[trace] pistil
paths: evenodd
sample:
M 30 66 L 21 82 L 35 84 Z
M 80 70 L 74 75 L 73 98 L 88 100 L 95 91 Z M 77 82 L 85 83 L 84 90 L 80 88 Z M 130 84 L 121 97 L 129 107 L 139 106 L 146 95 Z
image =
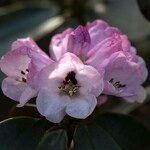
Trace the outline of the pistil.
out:
M 75 73 L 72 71 L 73 72 L 69 72 L 66 77 L 64 81 L 63 80 L 63 84 L 59 87 L 58 87 L 61 91 L 62 92 L 70 96 L 72 96 L 76 94 L 78 92 L 79 86 L 75 77 Z

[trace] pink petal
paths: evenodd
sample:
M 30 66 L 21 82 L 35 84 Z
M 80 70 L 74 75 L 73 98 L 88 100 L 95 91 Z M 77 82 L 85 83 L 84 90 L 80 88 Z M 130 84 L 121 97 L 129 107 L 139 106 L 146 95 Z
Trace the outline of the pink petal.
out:
M 39 93 L 37 98 L 36 103 L 38 111 L 50 121 L 56 123 L 62 122 L 61 121 L 65 115 L 66 114 L 65 112 L 65 108 L 68 102 L 70 101 L 68 96 L 62 95 L 57 94 L 59 93 L 51 92 L 51 89 L 41 89 Z M 53 88 L 52 86 L 51 88 Z
M 84 119 L 90 115 L 93 111 L 96 106 L 97 102 L 96 97 L 94 95 L 88 94 L 90 95 L 86 94 L 88 95 L 80 95 L 79 97 L 75 97 L 70 101 L 72 102 L 68 104 L 66 109 L 66 113 L 72 117 L 78 118 L 80 119 Z
M 45 67 L 53 63 L 54 62 L 50 59 L 46 60 L 48 59 L 43 59 L 41 55 L 41 58 L 37 59 L 36 60 L 37 56 L 36 58 L 32 58 L 32 59 L 28 67 L 29 71 L 28 75 L 27 76 L 27 82 L 32 88 L 36 89 L 37 83 L 36 83 L 38 79 L 37 80 L 38 76 L 38 73 Z M 39 56 L 40 58 L 40 55 Z
M 90 37 L 90 36 L 86 28 L 87 27 L 84 27 L 80 25 L 81 26 L 79 26 L 70 34 L 68 42 L 68 51 L 77 55 L 78 56 L 86 56 L 87 53 L 89 49 L 91 40 Z
M 118 33 L 116 34 L 121 34 L 121 31 L 120 33 L 119 29 L 112 27 L 109 26 L 105 21 L 101 20 L 96 20 L 92 22 L 87 24 L 87 26 L 86 26 L 89 32 L 91 39 L 91 46 L 90 48 L 92 49 L 98 44 L 107 38 L 111 37 L 113 34 Z
M 17 49 L 13 51 L 10 51 L 5 55 L 1 58 L 0 65 L 2 72 L 4 72 L 6 75 L 11 76 L 17 76 L 21 74 L 21 71 L 23 71 L 27 69 L 28 67 L 28 65 L 31 59 L 27 56 L 27 50 L 25 49 L 19 50 L 21 49 Z
M 25 51 L 25 53 L 23 54 L 29 55 L 27 56 L 33 59 L 38 61 L 39 60 L 43 62 L 44 63 L 49 63 L 47 62 L 52 61 L 46 53 L 40 49 L 33 39 L 30 37 L 27 38 L 19 39 L 14 42 L 13 43 L 11 49 L 12 47 L 12 51 L 13 50 L 19 49 L 21 54 L 22 53 Z
M 122 47 L 123 51 L 125 51 L 130 52 L 131 46 L 131 44 L 127 36 L 125 35 L 120 35 L 122 43 Z
M 85 56 L 88 51 L 90 46 L 90 37 L 88 32 L 86 28 L 87 27 L 79 26 L 74 30 L 73 29 L 69 29 L 65 31 L 61 34 L 59 34 L 53 37 L 52 41 L 50 45 L 50 53 L 51 57 L 55 60 L 59 60 L 62 55 L 67 52 L 71 52 L 77 55 L 81 55 Z
M 140 71 L 142 73 L 139 69 L 139 64 L 129 60 L 122 52 L 118 52 L 116 53 L 115 53 L 111 56 L 110 61 L 110 62 L 106 68 L 105 75 L 106 73 L 105 77 L 111 79 L 112 77 L 118 79 L 120 81 L 122 81 L 122 83 L 130 85 L 139 84 L 141 84 L 141 80 L 140 73 L 137 73 Z M 146 67 L 145 70 L 146 72 Z
M 38 52 L 39 53 L 43 53 L 43 56 L 45 54 L 38 46 L 35 42 L 31 37 L 29 37 L 25 38 L 19 39 L 12 43 L 11 50 L 22 49 L 26 48 L 27 49 Z M 47 55 L 46 57 L 48 57 Z
M 136 90 L 135 95 L 126 97 L 123 98 L 129 102 L 135 102 L 142 103 L 146 98 L 146 93 L 145 89 L 141 86 L 137 87 Z
M 9 53 L 5 55 L 1 61 L 1 67 L 2 71 L 4 70 L 7 75 L 10 76 L 20 76 L 22 71 L 26 72 L 26 69 L 30 70 L 29 71 L 29 73 L 27 75 L 27 83 L 34 88 L 35 88 L 35 79 L 39 71 L 44 67 L 49 64 L 53 63 L 53 61 L 41 50 L 33 40 L 32 38 L 25 38 L 23 39 L 19 39 L 12 44 L 12 51 L 8 52 Z M 14 74 L 15 73 L 17 74 Z
M 50 54 L 51 58 L 55 60 L 59 60 L 60 58 L 60 57 L 64 56 L 62 55 L 68 51 L 67 49 L 68 47 L 68 40 L 70 33 L 74 30 L 70 28 L 66 30 L 62 33 L 58 34 L 57 33 L 54 37 L 53 35 L 50 45 Z
M 76 66 L 78 66 L 78 68 L 80 68 L 84 65 L 83 64 L 79 58 L 75 55 L 71 53 L 67 53 L 63 55 L 59 61 L 54 63 L 50 64 L 41 70 L 39 74 L 38 75 L 37 80 L 36 84 L 37 82 L 37 88 L 40 87 L 47 87 L 47 88 L 52 85 L 58 89 L 59 84 L 62 82 L 69 72 L 76 70 Z M 53 89 L 55 89 L 54 87 Z
M 19 103 L 20 102 L 17 106 L 17 107 L 21 107 L 25 105 L 30 99 L 37 96 L 37 92 L 33 89 L 31 87 L 27 87 L 23 92 L 20 97 Z
M 127 57 L 123 52 L 116 52 L 110 57 L 110 61 L 106 67 L 105 70 L 104 81 L 105 79 L 105 84 L 103 93 L 107 94 L 114 95 L 121 97 L 133 97 L 137 92 L 136 88 L 142 83 L 147 75 L 147 70 L 145 66 L 144 67 L 143 62 L 142 60 L 138 62 L 132 61 L 132 59 Z M 120 82 L 121 84 L 126 86 L 122 88 L 117 88 L 113 85 L 117 82 Z
M 96 69 L 91 66 L 88 66 L 84 65 L 84 67 L 80 70 L 77 72 L 76 77 L 76 78 L 79 83 L 79 84 L 83 85 L 80 88 L 80 92 L 83 94 L 85 94 L 89 92 L 97 97 L 102 93 L 104 85 L 103 80 L 103 72 L 101 72 L 99 73 Z
M 20 98 L 22 94 L 26 89 L 27 88 L 28 88 L 27 84 L 25 83 L 20 82 L 16 81 L 16 79 L 14 78 L 9 77 L 5 78 L 2 82 L 2 90 L 5 95 L 10 98 L 16 101 L 20 102 Z
M 89 50 L 88 56 L 88 60 L 87 58 L 86 64 L 91 65 L 98 69 L 106 59 L 110 57 L 114 52 L 121 51 L 122 49 L 121 41 L 120 37 L 116 34 L 115 33 L 112 37 L 108 38 L 105 40 L 104 40 L 96 46 L 95 47 L 95 48 L 90 51 Z
M 137 68 L 137 73 L 139 77 L 140 82 L 141 84 L 147 79 L 148 75 L 148 70 L 147 70 L 145 62 L 143 58 L 139 56 L 136 56 L 136 59 L 135 64 L 136 62 L 138 67 Z
M 103 93 L 109 95 L 116 95 L 118 92 L 115 88 L 111 83 L 108 82 L 110 81 L 104 80 L 104 88 Z

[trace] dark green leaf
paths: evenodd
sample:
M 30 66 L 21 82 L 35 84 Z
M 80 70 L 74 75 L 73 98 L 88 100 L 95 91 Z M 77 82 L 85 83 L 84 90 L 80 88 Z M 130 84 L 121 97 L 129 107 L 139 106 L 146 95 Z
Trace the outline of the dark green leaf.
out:
M 148 0 L 137 0 L 138 3 L 141 11 L 144 16 L 149 20 L 150 20 L 150 1 Z
M 13 106 L 10 111 L 9 116 L 10 117 L 23 116 L 27 116 L 35 118 L 42 118 L 42 117 L 39 112 L 38 113 L 36 106 L 35 108 L 34 104 L 27 104 L 29 103 L 26 104 L 22 107 L 16 107 L 16 105 Z
M 59 130 L 55 131 L 45 134 L 40 143 L 39 144 L 38 148 L 36 149 L 41 150 L 67 150 L 67 135 L 65 131 L 63 130 Z
M 34 38 L 40 38 L 36 36 L 37 32 L 41 31 L 39 32 L 42 34 L 43 34 L 42 29 L 43 31 L 45 27 L 45 23 L 51 18 L 58 14 L 58 8 L 54 5 L 52 4 L 48 6 L 50 7 L 45 8 L 47 7 L 25 7 L 18 9 L 16 7 L 16 11 L 14 11 L 8 10 L 9 12 L 5 14 L 4 15 L 0 15 L 0 38 L 0 43 L 1 47 L 0 56 L 4 55 L 10 48 L 10 43 L 18 38 L 21 38 L 30 36 Z M 7 11 L 6 9 L 6 13 Z
M 84 150 L 82 149 L 91 150 L 100 150 L 98 149 L 105 150 L 120 150 L 120 147 L 106 131 L 98 125 L 94 123 L 90 123 L 92 124 L 86 125 L 78 126 L 75 133 L 74 138 L 75 146 L 75 150 Z
M 90 9 L 88 9 L 84 16 L 85 22 L 88 22 L 89 20 L 102 19 L 106 21 L 111 25 L 119 28 L 123 33 L 127 34 L 130 40 L 139 42 L 140 40 L 145 39 L 149 36 L 150 30 L 150 25 L 148 21 L 144 18 L 140 11 L 136 0 L 90 0 L 88 5 L 92 8 Z M 150 1 L 150 0 L 141 0 L 141 4 L 144 1 L 146 1 L 147 5 Z M 143 50 L 138 47 L 138 48 L 141 52 Z
M 0 150 L 35 150 L 42 136 L 44 135 L 45 131 L 48 128 L 45 126 L 45 122 L 46 121 L 37 119 L 24 117 L 25 118 L 17 117 L 19 118 L 14 118 L 3 121 L 0 124 Z
M 82 149 L 91 150 L 142 150 L 148 150 L 149 148 L 150 132 L 144 128 L 141 124 L 132 118 L 131 117 L 119 114 L 105 114 L 97 117 L 93 122 L 86 125 L 82 125 L 77 127 L 74 135 L 75 149 L 76 150 L 84 150 Z

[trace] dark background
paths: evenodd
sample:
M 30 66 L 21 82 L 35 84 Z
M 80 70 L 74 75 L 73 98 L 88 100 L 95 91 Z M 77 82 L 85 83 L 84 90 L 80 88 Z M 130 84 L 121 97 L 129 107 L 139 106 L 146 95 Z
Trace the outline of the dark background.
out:
M 29 36 L 33 37 L 41 48 L 48 53 L 48 48 L 51 38 L 53 35 L 62 31 L 68 27 L 75 27 L 79 24 L 84 24 L 89 21 L 96 19 L 103 19 L 113 26 L 117 27 L 127 34 L 132 43 L 138 50 L 138 54 L 144 58 L 147 64 L 148 70 L 150 70 L 150 21 L 149 23 L 150 15 L 150 0 L 85 0 L 0 0 L 0 57 L 4 54 L 9 50 L 11 43 L 17 39 Z M 150 75 L 147 80 L 144 84 L 148 92 L 148 96 L 145 103 L 139 105 L 135 105 L 129 112 L 138 119 L 142 121 L 145 126 L 150 129 Z M 0 120 L 10 117 L 14 115 L 23 115 L 22 110 L 26 111 L 24 107 L 19 113 L 20 114 L 14 113 L 14 109 L 15 102 L 9 99 L 2 94 L 2 91 L 0 91 Z M 121 102 L 115 99 L 112 105 L 120 107 Z M 0 73 L 0 82 L 4 78 L 4 74 Z M 122 106 L 124 108 L 130 106 L 124 102 Z M 108 107 L 113 106 L 110 104 L 113 97 L 111 97 L 110 102 L 107 107 Z

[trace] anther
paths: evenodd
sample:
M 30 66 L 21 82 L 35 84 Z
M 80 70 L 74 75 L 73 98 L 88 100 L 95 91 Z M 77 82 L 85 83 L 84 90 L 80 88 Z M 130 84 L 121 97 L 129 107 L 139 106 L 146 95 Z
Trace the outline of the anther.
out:
M 125 83 L 124 85 L 121 85 L 121 87 L 126 87 Z
M 117 83 L 116 81 L 114 85 L 118 86 L 120 83 L 118 80 Z
M 111 78 L 112 79 L 108 82 L 113 83 L 113 80 L 115 79 Z
M 21 79 L 23 80 L 21 81 L 26 82 L 26 79 L 24 78 Z
M 66 95 L 72 96 L 78 92 L 79 86 L 77 83 L 77 81 L 75 77 L 75 72 L 71 71 L 72 72 L 69 72 L 65 78 L 66 79 L 62 82 L 63 84 L 62 85 L 58 87 L 62 92 L 68 94 Z
M 29 69 L 26 69 L 27 72 L 29 72 Z
M 25 75 L 25 72 L 23 71 L 20 72 L 22 73 L 20 74 Z

